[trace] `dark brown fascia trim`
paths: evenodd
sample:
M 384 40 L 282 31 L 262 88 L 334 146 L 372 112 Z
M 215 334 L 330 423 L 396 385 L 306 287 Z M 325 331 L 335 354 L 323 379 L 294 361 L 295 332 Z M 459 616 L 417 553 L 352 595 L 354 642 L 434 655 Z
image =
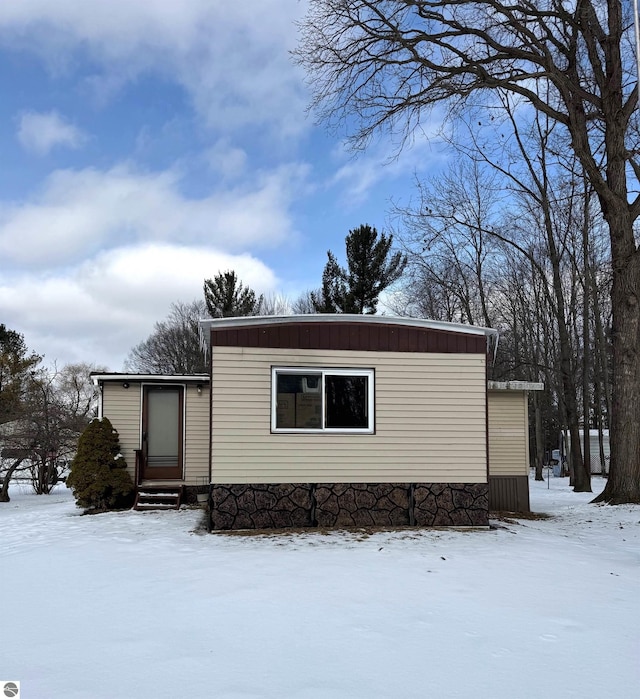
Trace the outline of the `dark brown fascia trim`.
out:
M 211 326 L 209 342 L 211 347 L 253 347 L 279 349 L 341 350 L 349 351 L 388 352 L 487 354 L 488 336 L 477 332 L 465 333 L 414 325 L 354 322 L 343 317 L 330 322 L 301 322 L 293 321 L 270 324 L 229 326 L 225 327 Z

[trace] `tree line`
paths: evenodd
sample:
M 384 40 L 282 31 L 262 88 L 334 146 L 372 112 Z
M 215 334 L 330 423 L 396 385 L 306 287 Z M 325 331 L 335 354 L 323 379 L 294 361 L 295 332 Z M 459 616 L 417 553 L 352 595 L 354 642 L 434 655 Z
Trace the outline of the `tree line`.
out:
M 531 448 L 538 479 L 542 479 L 542 467 L 550 450 L 559 446 L 559 435 L 566 430 L 571 456 L 571 478 L 576 490 L 590 492 L 589 429 L 598 430 L 602 464 L 607 464 L 604 455 L 604 430 L 610 426 L 612 391 L 611 303 L 610 294 L 612 271 L 606 243 L 606 228 L 593 203 L 593 198 L 583 181 L 548 177 L 545 188 L 532 190 L 522 175 L 517 193 L 512 186 L 508 207 L 503 206 L 505 184 L 484 161 L 460 160 L 441 178 L 420 184 L 419 205 L 395 211 L 403 231 L 402 239 L 409 255 L 409 268 L 403 291 L 395 304 L 398 313 L 493 327 L 500 331 L 499 347 L 489 375 L 496 380 L 524 380 L 544 382 L 545 392 L 531 394 Z M 545 158 L 545 150 L 540 150 L 538 160 Z

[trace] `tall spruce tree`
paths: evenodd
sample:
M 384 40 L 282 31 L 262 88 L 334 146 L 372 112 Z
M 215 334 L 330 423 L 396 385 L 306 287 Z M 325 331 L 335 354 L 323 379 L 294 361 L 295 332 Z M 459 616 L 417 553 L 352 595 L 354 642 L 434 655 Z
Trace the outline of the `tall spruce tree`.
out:
M 347 268 L 341 267 L 332 252 L 328 251 L 328 260 L 323 272 L 321 293 L 312 292 L 312 300 L 316 313 L 332 313 L 375 314 L 380 294 L 401 276 L 407 264 L 407 257 L 400 252 L 390 253 L 394 235 L 379 233 L 375 228 L 366 224 L 349 231 L 345 241 L 346 246 Z
M 212 279 L 205 279 L 204 284 L 204 295 L 208 313 L 214 318 L 259 315 L 263 300 L 263 296 L 256 297 L 255 293 L 251 288 L 243 286 L 233 270 L 218 274 Z

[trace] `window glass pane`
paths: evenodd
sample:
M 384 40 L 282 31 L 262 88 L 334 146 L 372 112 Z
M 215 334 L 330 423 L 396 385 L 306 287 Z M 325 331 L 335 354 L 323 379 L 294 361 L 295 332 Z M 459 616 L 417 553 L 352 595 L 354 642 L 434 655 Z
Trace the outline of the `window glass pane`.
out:
M 286 390 L 284 391 L 278 391 L 276 398 L 276 428 L 295 428 L 295 413 L 296 393 Z
M 326 375 L 325 380 L 325 415 L 327 428 L 344 428 L 365 429 L 369 427 L 367 410 L 368 400 L 368 377 L 361 376 Z
M 298 373 L 276 372 L 276 428 L 322 429 L 322 375 L 318 373 Z

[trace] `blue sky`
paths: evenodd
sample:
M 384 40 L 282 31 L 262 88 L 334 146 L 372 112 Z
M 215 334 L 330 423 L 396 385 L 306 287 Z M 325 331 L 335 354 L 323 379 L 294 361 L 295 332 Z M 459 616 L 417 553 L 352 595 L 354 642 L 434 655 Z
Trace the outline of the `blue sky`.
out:
M 305 112 L 309 98 L 301 69 L 293 65 L 288 54 L 297 42 L 294 21 L 304 15 L 305 3 L 257 0 L 234 3 L 214 0 L 2 0 L 0 10 L 0 322 L 24 334 L 28 346 L 53 362 L 88 361 L 119 371 L 130 348 L 147 337 L 155 322 L 167 314 L 171 301 L 189 301 L 201 296 L 203 279 L 233 268 L 244 282 L 262 293 L 295 296 L 318 285 L 329 248 L 342 259 L 347 231 L 365 222 L 386 231 L 391 199 L 406 203 L 413 193 L 414 174 L 425 175 L 439 159 L 437 146 L 421 140 L 390 161 L 391 147 L 383 138 L 356 158 L 343 147 L 344 134 L 329 134 Z

